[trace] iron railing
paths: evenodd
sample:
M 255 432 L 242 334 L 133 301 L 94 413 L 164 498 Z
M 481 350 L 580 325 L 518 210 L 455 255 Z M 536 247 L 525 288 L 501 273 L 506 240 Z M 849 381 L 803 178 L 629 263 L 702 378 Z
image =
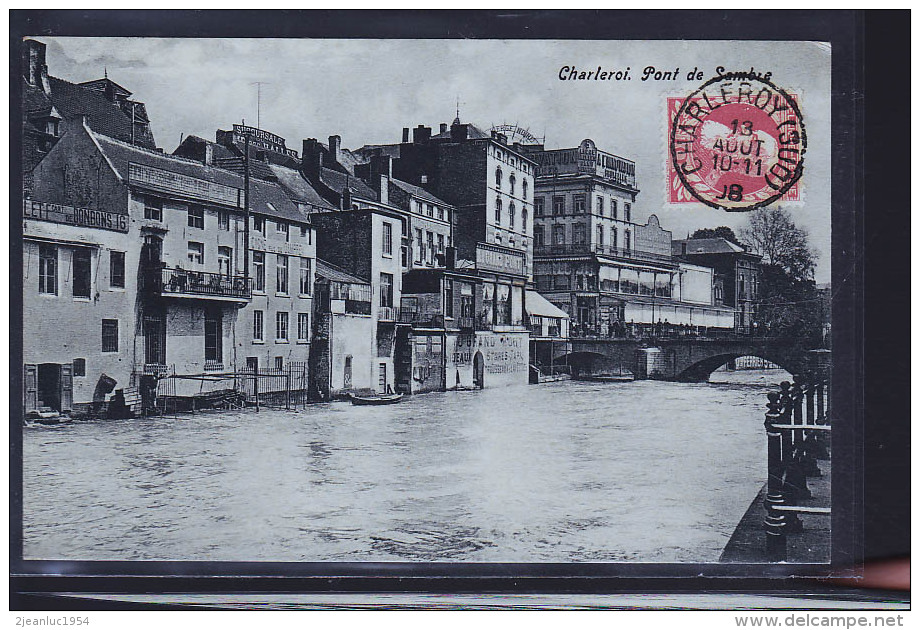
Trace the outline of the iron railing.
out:
M 154 270 L 148 274 L 148 290 L 165 295 L 191 295 L 209 297 L 235 298 L 245 300 L 251 299 L 251 280 L 241 276 L 233 276 L 217 273 L 195 271 L 172 268 L 163 268 L 158 271 Z

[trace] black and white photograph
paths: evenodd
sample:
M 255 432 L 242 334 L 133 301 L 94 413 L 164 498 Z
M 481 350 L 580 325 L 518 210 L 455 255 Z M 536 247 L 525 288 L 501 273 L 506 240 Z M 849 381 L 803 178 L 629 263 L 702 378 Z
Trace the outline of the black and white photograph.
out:
M 784 564 L 824 569 L 832 564 L 840 505 L 836 469 L 858 471 L 858 462 L 834 448 L 832 278 L 832 46 L 822 41 L 420 39 L 81 37 L 34 34 L 20 41 L 22 232 L 22 360 L 22 479 L 21 557 L 25 561 L 187 561 L 217 563 L 521 563 L 752 566 Z

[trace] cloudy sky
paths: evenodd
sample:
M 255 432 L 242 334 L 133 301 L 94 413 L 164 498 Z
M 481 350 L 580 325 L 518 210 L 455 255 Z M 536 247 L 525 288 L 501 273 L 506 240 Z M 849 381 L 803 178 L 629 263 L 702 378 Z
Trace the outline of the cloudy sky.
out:
M 255 126 L 257 115 L 256 82 L 262 82 L 261 127 L 285 138 L 289 146 L 300 151 L 302 138 L 341 134 L 345 148 L 400 140 L 402 128 L 423 124 L 433 127 L 453 119 L 459 97 L 461 119 L 487 129 L 492 124 L 516 123 L 544 139 L 548 148 L 574 147 L 584 138 L 592 138 L 599 148 L 636 161 L 639 193 L 635 211 L 642 218 L 654 212 L 676 239 L 697 228 L 727 225 L 737 229 L 748 223 L 744 213 L 728 213 L 698 204 L 667 205 L 666 195 L 667 125 L 665 104 L 667 96 L 685 96 L 714 75 L 717 65 L 733 70 L 771 71 L 774 84 L 798 94 L 809 136 L 800 203 L 784 205 L 807 231 L 818 256 L 817 282 L 830 281 L 830 48 L 821 43 L 715 42 L 440 40 L 371 40 L 79 38 L 38 37 L 48 45 L 49 74 L 78 83 L 107 75 L 146 103 L 158 145 L 171 153 L 184 133 L 214 139 L 216 130 L 244 120 Z M 568 65 L 581 69 L 630 70 L 631 81 L 559 81 L 560 67 Z M 677 81 L 641 81 L 642 71 L 646 66 L 679 71 Z M 687 73 L 695 67 L 703 71 L 704 80 L 687 80 Z

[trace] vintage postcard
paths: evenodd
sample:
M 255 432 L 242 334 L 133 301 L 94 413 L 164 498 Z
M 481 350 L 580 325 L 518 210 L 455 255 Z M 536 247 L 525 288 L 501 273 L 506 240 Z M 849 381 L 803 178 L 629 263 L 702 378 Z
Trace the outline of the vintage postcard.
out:
M 553 563 L 829 566 L 834 558 L 833 516 L 854 506 L 832 504 L 833 467 L 855 471 L 853 461 L 833 461 L 831 430 L 840 430 L 831 404 L 832 46 L 822 41 L 160 38 L 32 36 L 21 41 L 22 305 L 22 555 L 28 561 L 168 561 L 322 563 Z

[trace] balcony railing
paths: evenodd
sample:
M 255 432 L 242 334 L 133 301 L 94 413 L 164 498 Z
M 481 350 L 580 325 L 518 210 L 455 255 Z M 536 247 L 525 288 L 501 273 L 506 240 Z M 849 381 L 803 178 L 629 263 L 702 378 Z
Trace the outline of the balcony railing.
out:
M 673 262 L 673 258 L 669 255 L 639 250 L 587 243 L 567 243 L 563 244 L 552 244 L 534 245 L 534 257 L 564 256 L 594 254 L 611 256 L 625 259 L 652 262 L 660 262 L 669 263 Z
M 371 302 L 369 301 L 345 299 L 345 314 L 370 315 L 371 313 Z
M 395 322 L 399 321 L 399 309 L 391 306 L 379 306 L 377 312 L 378 316 L 377 318 L 379 322 Z
M 164 295 L 185 296 L 196 296 L 247 300 L 251 299 L 251 280 L 240 276 L 232 276 L 216 273 L 195 271 L 171 268 L 165 268 L 158 270 L 154 269 L 149 273 L 147 286 L 148 290 Z

